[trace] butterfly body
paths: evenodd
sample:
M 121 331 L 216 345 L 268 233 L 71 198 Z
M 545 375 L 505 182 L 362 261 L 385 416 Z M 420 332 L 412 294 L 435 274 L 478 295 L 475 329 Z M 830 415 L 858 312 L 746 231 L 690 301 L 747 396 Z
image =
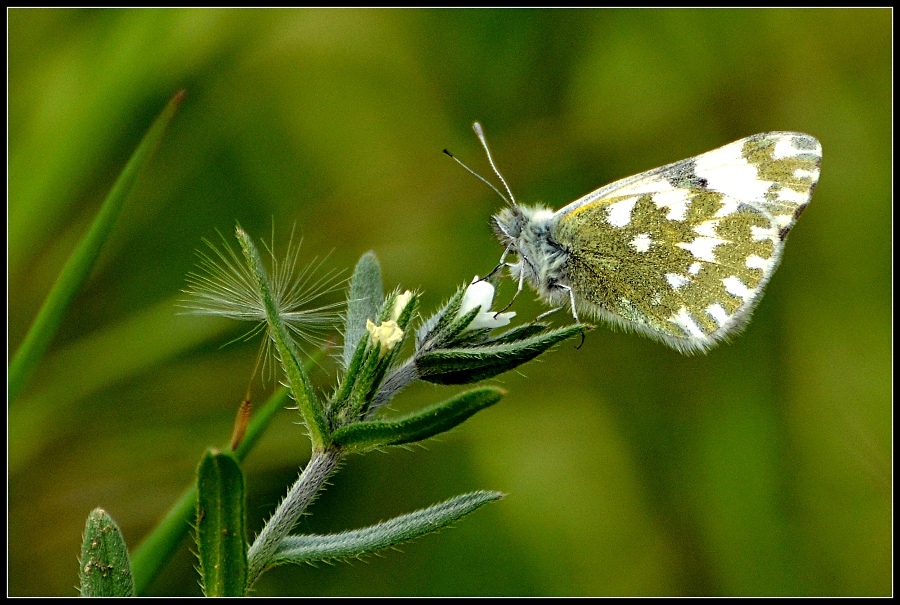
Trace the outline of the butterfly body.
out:
M 617 181 L 588 194 L 557 211 L 512 203 L 493 217 L 493 229 L 507 252 L 517 255 L 516 263 L 507 263 L 511 276 L 521 284 L 528 282 L 543 300 L 554 306 L 569 305 L 577 320 L 578 312 L 654 338 L 682 352 L 705 351 L 744 326 L 781 259 L 785 238 L 809 201 L 819 176 L 821 146 L 815 138 L 801 133 L 773 132 L 751 136 L 707 153 Z

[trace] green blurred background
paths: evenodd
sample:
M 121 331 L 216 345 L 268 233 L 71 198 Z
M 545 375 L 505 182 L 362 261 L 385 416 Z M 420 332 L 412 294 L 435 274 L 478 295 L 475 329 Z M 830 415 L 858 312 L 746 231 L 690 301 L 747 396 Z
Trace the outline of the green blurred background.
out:
M 189 94 L 132 197 L 87 286 L 77 298 L 43 362 L 9 413 L 9 594 L 75 595 L 80 537 L 89 510 L 102 505 L 116 519 L 133 549 L 188 483 L 205 447 L 224 443 L 253 368 L 258 341 L 222 346 L 247 327 L 179 315 L 175 305 L 202 238 L 230 235 L 237 220 L 252 234 L 285 243 L 294 223 L 302 231 L 306 258 L 333 251 L 327 265 L 349 270 L 362 253 L 372 248 L 382 261 L 386 287 L 420 288 L 429 313 L 459 285 L 492 269 L 502 252 L 487 223 L 502 201 L 440 152 L 445 147 L 486 176 L 490 169 L 469 126 L 482 120 L 501 170 L 521 200 L 558 207 L 607 182 L 764 131 L 799 130 L 818 136 L 824 147 L 823 173 L 812 203 L 793 232 L 780 268 L 746 332 L 706 356 L 684 357 L 648 340 L 598 327 L 577 351 L 573 342 L 494 382 L 510 391 L 504 401 L 424 447 L 351 458 L 300 524 L 305 533 L 359 527 L 479 488 L 502 490 L 509 495 L 447 530 L 363 563 L 277 568 L 257 583 L 257 595 L 887 595 L 892 593 L 891 262 L 892 14 L 890 10 L 9 10 L 8 353 L 15 352 L 56 275 L 143 133 L 176 89 Z M 308 457 L 308 443 L 293 411 L 284 411 L 247 461 L 250 526 L 256 532 Z M 187 540 L 152 594 L 201 594 Z M 450 389 L 418 385 L 395 400 L 402 411 L 449 396 Z M 529 292 L 515 302 L 521 318 L 531 318 L 543 308 Z M 333 384 L 335 365 L 327 362 L 314 378 L 323 389 Z M 256 383 L 252 397 L 260 403 L 272 389 Z M 505 282 L 498 300 L 507 302 L 515 287 Z

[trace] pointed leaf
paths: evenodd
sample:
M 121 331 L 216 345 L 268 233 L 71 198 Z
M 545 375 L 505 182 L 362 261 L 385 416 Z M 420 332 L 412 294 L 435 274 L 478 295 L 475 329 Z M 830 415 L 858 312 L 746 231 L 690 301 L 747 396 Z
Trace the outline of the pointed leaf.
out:
M 584 324 L 575 324 L 570 326 L 550 331 L 513 342 L 466 348 L 440 349 L 418 356 L 415 361 L 416 367 L 422 380 L 439 384 L 467 384 L 490 378 L 512 369 L 532 359 L 554 345 L 572 336 L 586 332 L 590 327 Z
M 48 347 L 59 326 L 68 307 L 89 276 L 105 242 L 112 231 L 125 203 L 130 196 L 134 184 L 140 171 L 161 141 L 166 128 L 184 97 L 185 91 L 181 90 L 174 96 L 147 132 L 114 184 L 89 229 L 67 261 L 22 343 L 9 366 L 8 379 L 8 397 L 10 402 L 14 400 Z
M 479 491 L 458 496 L 447 501 L 366 528 L 329 535 L 305 535 L 289 536 L 283 540 L 272 560 L 272 564 L 297 563 L 351 558 L 373 553 L 442 529 L 485 504 L 502 498 L 504 494 L 497 492 Z
M 495 337 L 491 338 L 486 341 L 489 344 L 493 344 L 510 343 L 525 339 L 539 334 L 547 329 L 548 324 L 536 322 L 517 326 Z
M 247 586 L 247 544 L 245 536 L 245 493 L 243 472 L 233 456 L 216 450 L 208 450 L 198 469 L 197 533 L 197 544 L 203 590 L 206 596 L 244 596 Z
M 125 597 L 134 595 L 134 583 L 127 548 L 121 532 L 114 520 L 103 509 L 97 508 L 90 513 L 86 525 L 80 560 L 80 595 L 86 597 Z
M 347 307 L 347 314 L 344 332 L 344 347 L 342 355 L 342 367 L 346 370 L 350 365 L 359 343 L 366 332 L 366 320 L 370 319 L 374 321 L 377 317 L 384 298 L 380 265 L 374 253 L 370 251 L 363 255 L 358 262 L 350 282 Z
M 506 392 L 497 388 L 487 387 L 466 392 L 446 401 L 435 404 L 393 421 L 369 421 L 352 424 L 335 431 L 332 436 L 333 442 L 346 450 L 359 452 L 384 446 L 405 444 L 423 440 L 454 428 L 477 412 L 498 402 Z
M 156 527 L 135 550 L 132 560 L 132 565 L 135 581 L 135 595 L 143 595 L 160 572 L 164 564 L 171 558 L 178 548 L 196 516 L 198 491 L 196 481 L 182 495 Z M 241 462 L 258 441 L 277 413 L 284 408 L 289 400 L 289 391 L 282 387 L 261 407 L 252 416 L 243 440 L 233 455 Z
M 416 334 L 416 342 L 417 348 L 422 348 L 425 342 L 433 340 L 448 328 L 453 321 L 460 310 L 465 288 L 459 288 L 444 307 L 421 325 Z
M 450 324 L 446 326 L 439 332 L 435 332 L 435 340 L 439 346 L 443 343 L 463 344 L 470 339 L 479 339 L 489 332 L 484 330 L 468 330 L 468 326 L 472 323 L 481 311 L 478 307 L 470 310 L 465 314 L 454 318 Z

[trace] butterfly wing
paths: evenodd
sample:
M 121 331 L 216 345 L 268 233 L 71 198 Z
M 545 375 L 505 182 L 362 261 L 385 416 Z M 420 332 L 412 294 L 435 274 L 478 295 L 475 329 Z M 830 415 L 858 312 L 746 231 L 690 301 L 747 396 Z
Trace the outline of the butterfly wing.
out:
M 712 151 L 612 183 L 589 194 L 559 210 L 555 238 L 568 249 L 567 274 L 579 307 L 621 326 L 642 332 L 684 352 L 704 350 L 744 325 L 780 260 L 785 238 L 809 200 L 820 174 L 821 144 L 809 134 L 774 132 L 751 136 Z

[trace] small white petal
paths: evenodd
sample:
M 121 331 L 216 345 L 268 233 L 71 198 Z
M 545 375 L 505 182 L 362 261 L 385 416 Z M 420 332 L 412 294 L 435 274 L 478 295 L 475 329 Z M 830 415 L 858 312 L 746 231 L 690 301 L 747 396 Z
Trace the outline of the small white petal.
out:
M 401 294 L 397 295 L 390 319 L 396 321 L 409 303 L 412 297 L 412 292 L 408 290 Z
M 493 302 L 495 290 L 493 286 L 487 281 L 478 281 L 477 275 L 475 279 L 467 288 L 463 296 L 459 313 L 460 317 L 479 307 L 483 310 L 489 310 Z
M 516 312 L 498 313 L 491 310 L 495 293 L 493 285 L 486 281 L 482 281 L 476 276 L 472 283 L 468 286 L 463 296 L 457 317 L 462 317 L 478 307 L 480 311 L 465 330 L 494 329 L 508 325 Z
M 474 330 L 488 328 L 493 329 L 505 326 L 509 324 L 511 320 L 516 314 L 515 312 L 497 313 L 489 310 L 478 314 L 467 328 L 467 330 Z

